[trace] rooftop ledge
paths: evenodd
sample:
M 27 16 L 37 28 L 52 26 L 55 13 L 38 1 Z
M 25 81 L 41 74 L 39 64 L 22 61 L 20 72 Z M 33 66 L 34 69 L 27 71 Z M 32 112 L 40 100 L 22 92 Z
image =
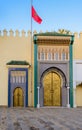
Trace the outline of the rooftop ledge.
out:
M 58 41 L 59 41 L 59 44 L 61 40 L 63 42 L 64 40 L 67 44 L 67 41 L 69 43 L 73 43 L 74 39 L 74 35 L 72 35 L 68 33 L 64 34 L 56 32 L 45 32 L 47 33 L 42 33 L 34 34 L 34 35 L 33 39 L 35 44 L 37 43 L 35 42 L 39 43 L 43 41 L 43 44 L 46 40 L 46 42 L 51 41 L 49 42 L 54 41 L 54 43 Z
M 9 65 L 17 65 L 26 66 L 30 66 L 29 62 L 25 61 L 15 61 L 13 60 L 9 62 L 5 65 L 11 66 Z

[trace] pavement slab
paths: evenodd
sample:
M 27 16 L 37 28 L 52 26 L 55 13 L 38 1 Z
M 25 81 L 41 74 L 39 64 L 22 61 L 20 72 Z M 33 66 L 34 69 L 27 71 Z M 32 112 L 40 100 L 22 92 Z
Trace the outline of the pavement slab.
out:
M 54 108 L 56 107 L 52 108 L 38 108 L 40 109 L 34 108 L 14 108 L 0 107 L 0 130 L 82 130 L 82 108 Z

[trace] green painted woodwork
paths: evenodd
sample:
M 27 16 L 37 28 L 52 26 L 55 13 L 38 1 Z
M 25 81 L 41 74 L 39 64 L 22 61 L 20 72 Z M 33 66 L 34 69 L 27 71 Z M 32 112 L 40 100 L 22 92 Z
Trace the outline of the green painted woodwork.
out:
M 55 32 L 50 32 L 42 33 L 34 34 L 34 41 L 36 37 L 37 38 L 36 36 L 63 36 L 70 37 L 74 35 L 64 34 L 60 33 L 53 31 Z
M 13 60 L 9 62 L 8 61 L 7 65 L 31 65 L 26 61 L 13 61 Z
M 73 107 L 73 49 L 72 51 L 73 46 L 74 36 L 71 37 L 71 42 L 69 46 L 69 51 L 70 49 L 69 53 L 70 51 L 69 56 L 70 60 L 69 65 L 69 79 L 70 93 L 70 106 Z
M 38 68 L 37 63 L 37 44 L 34 44 L 34 107 L 38 106 L 37 105 L 37 66 Z M 36 41 L 35 40 L 35 42 L 36 42 Z

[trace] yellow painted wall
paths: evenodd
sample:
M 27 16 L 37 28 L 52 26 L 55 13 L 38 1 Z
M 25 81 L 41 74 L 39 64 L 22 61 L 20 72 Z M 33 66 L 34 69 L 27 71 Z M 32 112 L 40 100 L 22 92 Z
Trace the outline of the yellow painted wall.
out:
M 11 31 L 8 37 L 6 30 L 4 30 L 3 35 L 4 36 L 0 36 L 0 105 L 8 105 L 8 67 L 5 65 L 12 60 L 20 61 L 24 61 L 24 60 L 30 63 L 31 65 L 31 35 L 30 30 L 27 35 L 26 37 L 24 34 L 24 32 L 22 32 L 22 36 L 19 36 L 19 32 L 17 30 L 14 37 L 12 30 Z M 27 69 L 29 70 L 28 79 L 29 79 L 28 82 L 28 104 L 29 106 L 33 106 L 33 91 L 32 89 L 32 94 L 31 91 L 31 68 Z M 32 75 L 32 79 L 33 81 L 33 77 Z M 33 76 L 33 71 L 32 74 Z M 33 85 L 32 88 L 33 89 Z M 33 65 L 33 62 L 32 63 Z
M 34 68 L 34 64 L 33 62 L 34 58 L 33 43 L 32 44 L 32 49 L 31 46 L 31 35 L 30 31 L 27 32 L 27 36 L 23 30 L 20 37 L 19 34 L 19 33 L 16 29 L 16 32 L 13 32 L 11 29 L 9 33 L 8 31 L 8 35 L 6 30 L 4 30 L 3 33 L 3 35 L 0 35 L 0 105 L 8 105 L 8 67 L 6 66 L 6 62 L 7 63 L 12 60 L 23 61 L 25 60 L 26 61 L 30 63 L 31 65 L 31 57 L 32 59 L 32 72 L 30 67 L 28 70 L 29 70 L 28 79 L 28 104 L 29 106 L 33 106 L 34 102 L 33 103 L 34 99 L 34 85 L 33 78 L 34 80 L 33 75 L 34 71 L 33 66 Z M 82 60 L 82 33 L 79 34 L 75 33 L 75 37 L 73 47 L 73 59 L 75 59 Z M 32 50 L 32 58 L 31 55 L 31 48 Z M 32 75 L 32 83 L 31 80 L 31 73 Z M 32 92 L 31 90 L 32 88 Z
M 76 92 L 73 93 L 74 99 L 74 104 L 75 108 L 77 106 L 82 106 L 82 86 L 76 86 L 77 82 L 78 83 L 80 84 L 82 81 L 82 75 L 81 77 L 82 73 L 82 32 L 78 33 L 74 33 L 75 38 L 74 36 L 73 52 L 73 61 L 74 59 L 73 64 L 73 84 L 76 89 Z
M 82 84 L 81 86 L 77 86 L 76 89 L 76 105 L 78 106 L 82 106 Z
M 73 51 L 73 59 L 77 59 L 75 60 L 79 59 L 77 60 L 82 60 L 82 31 L 80 34 L 76 33 L 74 33 L 75 38 L 74 36 L 74 38 Z

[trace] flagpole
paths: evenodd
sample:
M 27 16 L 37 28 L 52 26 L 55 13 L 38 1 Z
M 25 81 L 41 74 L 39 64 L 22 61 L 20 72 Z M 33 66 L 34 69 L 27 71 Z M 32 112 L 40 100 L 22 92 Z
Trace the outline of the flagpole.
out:
M 33 0 L 31 0 L 31 107 L 32 105 L 32 33 L 33 35 L 32 28 L 32 8 Z
M 32 39 L 32 8 L 33 0 L 31 0 L 31 41 Z
M 31 97 L 30 95 L 31 101 L 31 106 L 32 104 L 32 96 L 33 98 L 32 93 L 33 92 L 32 89 L 33 85 L 32 87 L 33 83 L 32 85 L 33 77 L 33 71 L 32 58 L 32 51 L 33 47 L 32 49 L 33 44 L 32 46 L 33 38 L 32 40 L 33 36 L 33 32 L 32 28 L 33 30 L 32 23 L 32 18 L 37 22 L 40 24 L 41 24 L 42 20 L 38 15 L 32 5 L 33 4 L 33 0 L 31 0 L 31 91 L 30 89 L 31 93 Z M 38 89 L 38 109 L 39 107 L 39 87 Z

